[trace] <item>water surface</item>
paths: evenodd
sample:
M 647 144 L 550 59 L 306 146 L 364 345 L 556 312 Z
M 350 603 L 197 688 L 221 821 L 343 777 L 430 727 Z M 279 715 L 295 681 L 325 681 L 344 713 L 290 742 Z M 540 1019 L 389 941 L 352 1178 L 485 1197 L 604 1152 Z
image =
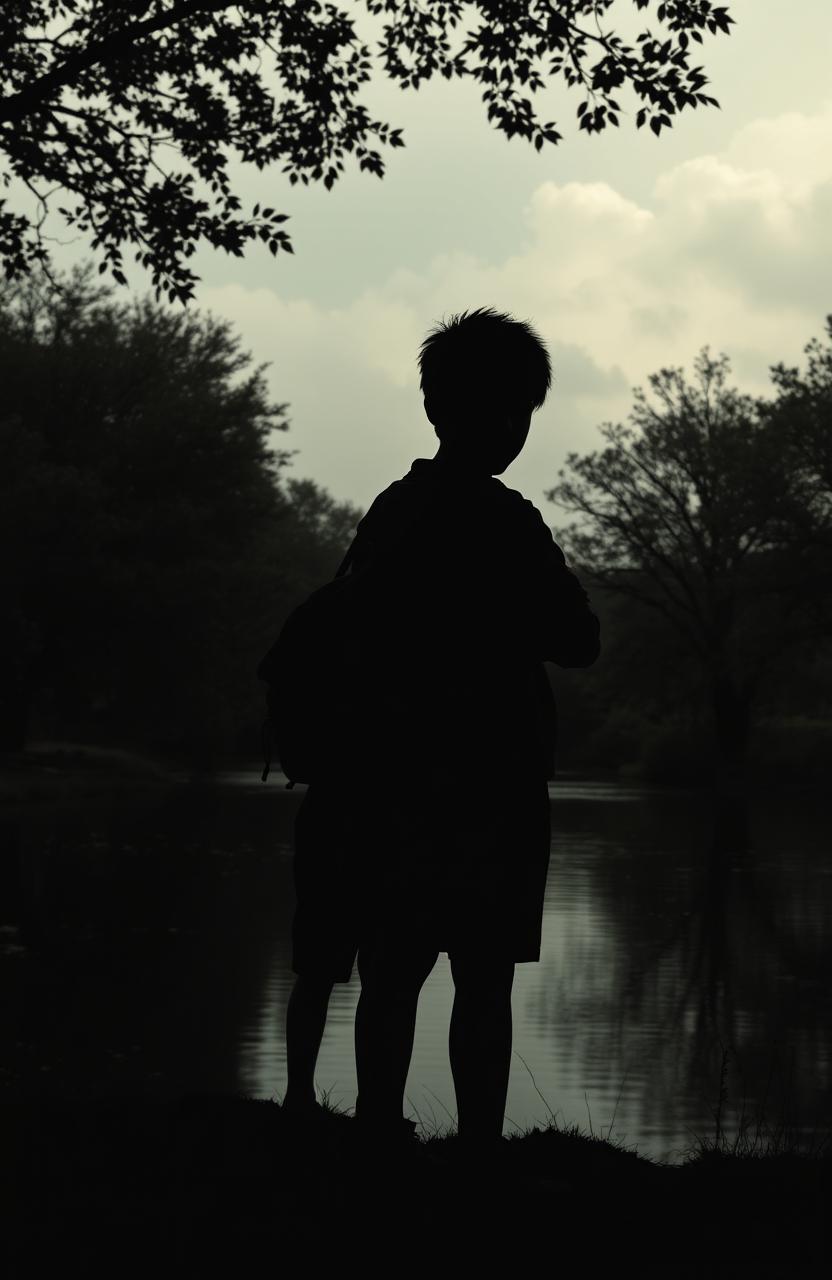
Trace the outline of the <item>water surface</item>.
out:
M 807 1131 L 828 1121 L 832 952 L 827 925 L 832 898 L 832 868 L 823 798 L 813 793 L 770 791 L 741 801 L 716 801 L 704 793 L 565 779 L 552 785 L 553 840 L 540 964 L 518 965 L 513 996 L 515 1043 L 505 1132 L 548 1120 L 616 1136 L 661 1159 L 679 1159 L 697 1134 L 713 1134 L 725 1050 L 729 1053 L 721 1120 L 729 1132 L 762 1108 L 769 1120 Z M 224 775 L 216 784 L 184 784 L 168 792 L 131 792 L 8 815 L 0 831 L 0 990 L 7 1008 L 0 1071 L 3 1092 L 157 1093 L 234 1090 L 258 1097 L 280 1097 L 286 1085 L 283 1022 L 292 979 L 290 960 L 292 822 L 303 790 L 285 791 L 279 774 L 263 787 L 255 771 Z M 455 1104 L 446 1047 L 453 991 L 447 958 L 443 956 L 423 989 L 406 1108 L 429 1128 L 450 1124 Z M 356 1098 L 352 1030 L 358 983 L 336 984 L 316 1079 L 335 1101 L 349 1108 Z

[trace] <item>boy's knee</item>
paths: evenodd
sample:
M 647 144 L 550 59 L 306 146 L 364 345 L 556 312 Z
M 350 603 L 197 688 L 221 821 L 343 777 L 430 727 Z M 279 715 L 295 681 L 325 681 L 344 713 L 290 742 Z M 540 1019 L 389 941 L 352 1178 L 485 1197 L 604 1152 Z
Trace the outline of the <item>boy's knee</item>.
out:
M 302 998 L 311 999 L 328 999 L 334 985 L 334 979 L 327 975 L 307 972 L 296 976 L 293 993 Z
M 514 962 L 495 959 L 460 955 L 451 956 L 450 961 L 452 976 L 456 991 L 470 998 L 493 998 L 503 994 L 510 995 L 513 982 L 515 967 Z
M 358 970 L 363 990 L 368 988 L 391 994 L 406 993 L 419 990 L 431 972 L 438 958 L 438 952 L 427 952 L 402 954 L 396 951 L 380 948 L 364 954 L 359 951 Z

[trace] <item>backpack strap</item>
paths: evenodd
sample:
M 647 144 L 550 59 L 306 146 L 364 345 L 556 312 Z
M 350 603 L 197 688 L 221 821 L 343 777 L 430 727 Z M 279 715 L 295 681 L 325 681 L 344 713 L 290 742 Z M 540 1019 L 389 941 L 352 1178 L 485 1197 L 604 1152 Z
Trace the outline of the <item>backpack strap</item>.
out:
M 267 716 L 261 727 L 261 747 L 264 760 L 264 766 L 261 775 L 261 782 L 267 782 L 271 767 L 272 743 L 270 721 Z M 293 782 L 288 784 L 290 788 L 294 786 Z
M 334 578 L 338 578 L 345 575 L 349 568 L 354 557 L 354 552 L 355 538 L 354 538 L 343 559 L 335 573 Z
M 396 521 L 389 530 L 389 536 L 384 545 L 379 547 L 374 559 L 395 560 L 396 553 L 412 531 L 430 516 L 436 505 L 431 500 L 412 501 L 411 509 Z M 362 545 L 362 535 L 360 529 L 356 534 L 334 576 L 336 579 L 346 574 L 355 558 L 356 549 Z

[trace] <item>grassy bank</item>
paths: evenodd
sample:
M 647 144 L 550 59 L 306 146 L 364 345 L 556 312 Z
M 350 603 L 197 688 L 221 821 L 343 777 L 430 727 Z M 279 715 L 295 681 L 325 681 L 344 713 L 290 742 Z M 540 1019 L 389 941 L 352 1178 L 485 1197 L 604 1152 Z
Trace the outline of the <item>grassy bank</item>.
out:
M 4 1148 L 13 1157 L 3 1161 L 6 1258 L 11 1240 L 12 1274 L 201 1274 L 249 1275 L 304 1253 L 313 1272 L 324 1255 L 345 1265 L 362 1257 L 372 1274 L 397 1275 L 411 1265 L 440 1267 L 456 1256 L 473 1268 L 502 1259 L 515 1266 L 527 1260 L 564 1275 L 617 1273 L 622 1269 L 672 1276 L 751 1275 L 790 1276 L 814 1274 L 824 1257 L 832 1161 L 821 1152 L 729 1150 L 726 1143 L 703 1142 L 683 1165 L 663 1165 L 578 1130 L 538 1129 L 506 1140 L 500 1161 L 466 1160 L 454 1134 L 434 1134 L 387 1155 L 363 1146 L 351 1116 L 328 1110 L 316 1124 L 292 1124 L 277 1103 L 246 1098 L 195 1096 L 173 1101 L 137 1099 L 8 1101 L 2 1105 Z

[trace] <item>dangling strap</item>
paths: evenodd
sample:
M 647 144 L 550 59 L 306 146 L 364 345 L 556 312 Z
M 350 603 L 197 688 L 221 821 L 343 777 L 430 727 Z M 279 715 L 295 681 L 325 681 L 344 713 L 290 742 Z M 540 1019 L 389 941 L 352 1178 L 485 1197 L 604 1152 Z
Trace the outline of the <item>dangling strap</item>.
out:
M 261 781 L 266 782 L 270 771 L 271 763 L 271 740 L 270 721 L 267 716 L 262 725 L 261 732 L 261 744 L 264 760 L 264 767 L 261 776 Z

